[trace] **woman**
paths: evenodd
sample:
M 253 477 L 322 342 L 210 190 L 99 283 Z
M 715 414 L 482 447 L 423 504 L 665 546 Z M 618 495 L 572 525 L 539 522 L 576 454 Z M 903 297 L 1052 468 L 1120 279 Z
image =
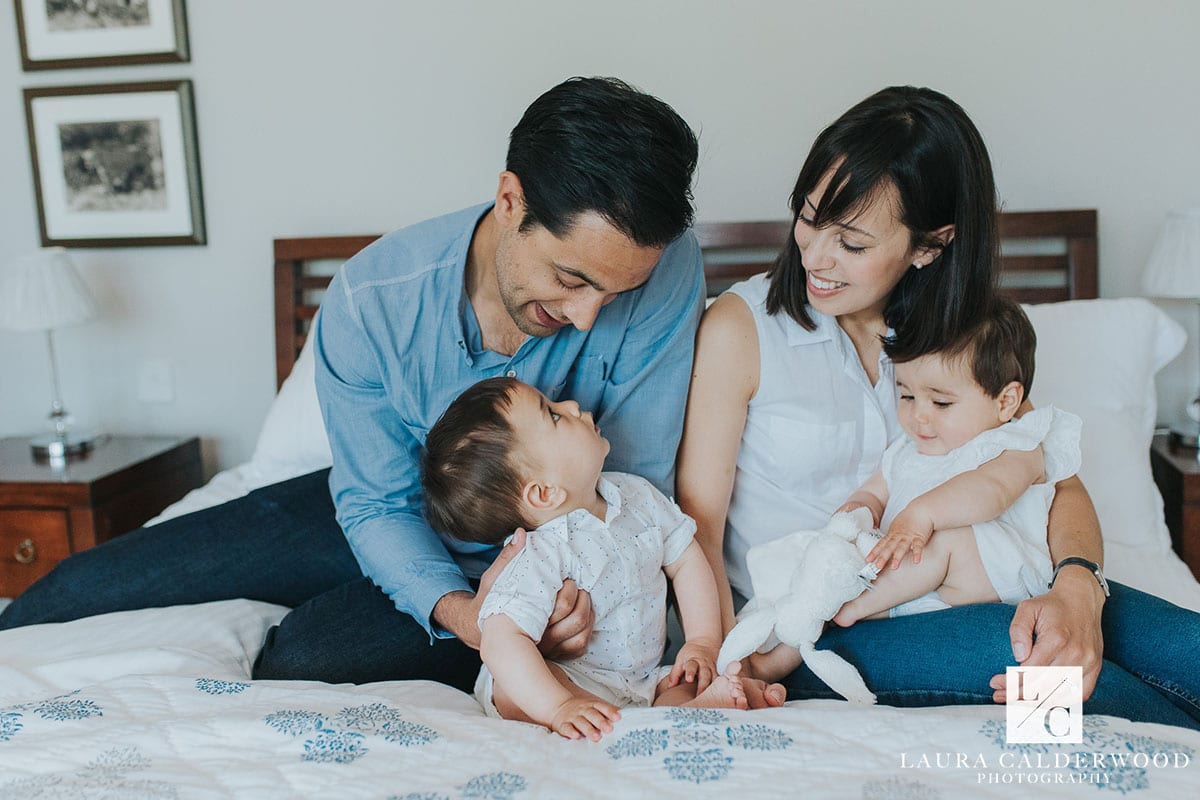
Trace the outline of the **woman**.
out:
M 899 343 L 938 341 L 971 320 L 994 289 L 998 256 L 994 187 L 989 158 L 976 128 L 957 104 L 933 90 L 893 86 L 853 107 L 818 137 L 799 175 L 791 200 L 795 235 L 770 272 L 737 285 L 715 302 L 701 323 L 677 475 L 677 500 L 698 523 L 698 536 L 722 587 L 722 612 L 726 632 L 733 624 L 734 608 L 750 591 L 744 560 L 749 547 L 799 529 L 823 527 L 829 517 L 877 467 L 888 443 L 900 435 L 891 363 L 882 352 L 881 337 L 893 334 Z M 1016 607 L 988 603 L 828 630 L 817 646 L 832 648 L 855 664 L 883 703 L 898 705 L 1004 702 L 1004 667 L 1014 664 L 1083 666 L 1085 711 L 1200 728 L 1197 678 L 1183 665 L 1200 663 L 1195 634 L 1199 616 L 1134 590 L 1116 585 L 1106 607 L 1102 585 L 1089 569 L 1075 565 L 1062 568 L 1051 590 Z M 1047 541 L 1054 563 L 1073 556 L 1099 563 L 1103 557 L 1098 522 L 1083 484 L 1074 477 L 1057 484 Z M 789 698 L 835 696 L 803 666 L 786 680 Z M 1141 620 L 1155 619 L 1153 642 L 1140 638 Z M 1177 625 L 1186 637 L 1160 634 L 1161 625 Z M 1103 639 L 1109 639 L 1109 660 L 1102 661 Z M 917 304 L 936 313 L 908 314 Z

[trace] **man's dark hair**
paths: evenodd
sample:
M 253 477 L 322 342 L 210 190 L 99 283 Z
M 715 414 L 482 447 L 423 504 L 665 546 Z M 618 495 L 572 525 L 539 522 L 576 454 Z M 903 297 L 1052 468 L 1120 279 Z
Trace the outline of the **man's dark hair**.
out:
M 579 214 L 593 210 L 640 247 L 665 247 L 693 223 L 691 183 L 698 156 L 697 138 L 683 119 L 667 104 L 617 79 L 575 77 L 552 88 L 533 102 L 511 133 L 506 168 L 518 176 L 524 192 L 525 212 L 520 231 L 540 225 L 559 238 L 568 232 Z
M 517 382 L 512 378 L 498 377 L 477 382 L 454 400 L 429 432 L 422 457 L 421 480 L 424 492 L 426 517 L 433 528 L 464 541 L 498 545 L 518 527 L 531 527 L 520 513 L 519 500 L 524 482 L 514 460 L 515 438 L 513 429 L 506 417 Z
M 915 352 L 912 347 L 902 350 L 886 340 L 883 348 L 895 363 L 904 363 L 925 355 L 936 354 L 946 360 L 968 359 L 975 382 L 991 397 L 998 397 L 1004 387 L 1014 380 L 1023 386 L 1025 399 L 1029 396 L 1034 375 L 1036 344 L 1036 335 L 1032 325 L 1018 303 L 997 293 L 989 302 L 983 314 L 954 338 L 922 352 Z

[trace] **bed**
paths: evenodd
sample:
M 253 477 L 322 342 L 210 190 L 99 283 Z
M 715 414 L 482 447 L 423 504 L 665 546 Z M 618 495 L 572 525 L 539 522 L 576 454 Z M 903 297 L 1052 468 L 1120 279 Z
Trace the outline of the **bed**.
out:
M 1104 716 L 1087 716 L 1081 745 L 1007 744 L 1003 706 L 900 709 L 824 701 L 793 701 L 783 708 L 750 712 L 685 709 L 631 709 L 601 743 L 569 742 L 530 725 L 487 719 L 471 696 L 428 682 L 385 682 L 360 686 L 250 680 L 250 666 L 265 633 L 288 609 L 247 599 L 124 613 L 0 632 L 0 797 L 360 797 L 381 798 L 690 797 L 746 792 L 758 797 L 932 798 L 936 797 L 1095 796 L 1097 789 L 1154 798 L 1194 797 L 1200 758 L 1200 733 Z M 1056 403 L 1085 419 L 1083 478 L 1095 498 L 1106 537 L 1108 574 L 1116 579 L 1200 611 L 1200 587 L 1172 550 L 1147 457 L 1155 419 L 1154 374 L 1183 348 L 1183 330 L 1145 300 L 1097 298 L 1095 211 L 1004 213 L 1004 286 L 1027 305 L 1040 339 L 1034 404 Z M 376 237 L 358 236 L 275 240 L 277 379 L 280 387 L 250 461 L 226 471 L 164 512 L 160 520 L 242 495 L 253 488 L 329 465 L 329 452 L 316 403 L 307 330 L 336 265 Z M 699 225 L 710 289 L 762 270 L 790 230 L 785 221 Z

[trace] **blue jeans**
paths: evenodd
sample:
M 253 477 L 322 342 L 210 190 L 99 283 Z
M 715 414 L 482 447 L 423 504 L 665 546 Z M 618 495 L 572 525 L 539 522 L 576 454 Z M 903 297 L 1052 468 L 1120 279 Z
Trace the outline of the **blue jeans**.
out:
M 263 488 L 231 502 L 127 534 L 65 560 L 0 613 L 0 629 L 73 619 L 113 611 L 245 597 L 289 606 L 294 609 L 269 633 L 254 668 L 254 677 L 360 683 L 390 679 L 431 679 L 470 691 L 480 664 L 478 653 L 454 639 L 431 640 L 419 623 L 401 612 L 362 574 L 334 517 L 325 470 Z M 1008 635 L 1013 606 L 981 604 L 895 619 L 863 622 L 847 629 L 831 627 L 817 646 L 834 649 L 857 666 L 882 703 L 903 706 L 992 703 L 988 680 L 1013 662 Z M 1200 729 L 1200 616 L 1144 593 L 1114 584 L 1103 614 L 1106 662 L 1085 711 Z M 785 681 L 792 699 L 836 696 L 803 666 Z
M 60 622 L 108 612 L 245 597 L 294 608 L 268 635 L 252 672 L 257 679 L 299 679 L 359 683 L 393 679 L 430 679 L 471 691 L 481 663 L 477 652 L 453 638 L 433 641 L 414 619 L 396 610 L 390 600 L 362 573 L 336 521 L 328 487 L 328 469 L 253 491 L 246 497 L 130 533 L 66 559 L 0 613 L 0 629 L 47 622 Z
M 818 649 L 831 649 L 859 668 L 867 685 L 877 694 L 880 703 L 901 707 L 992 703 L 991 677 L 1016 664 L 1007 632 L 1016 607 L 995 602 L 957 607 L 941 611 L 859 623 L 849 628 L 829 627 L 817 644 Z M 1084 706 L 1084 713 L 1103 714 L 1200 730 L 1200 615 L 1132 588 L 1110 582 L 1111 594 L 1103 609 L 1104 661 L 1094 692 Z M 803 665 L 783 681 L 790 699 L 839 697 Z

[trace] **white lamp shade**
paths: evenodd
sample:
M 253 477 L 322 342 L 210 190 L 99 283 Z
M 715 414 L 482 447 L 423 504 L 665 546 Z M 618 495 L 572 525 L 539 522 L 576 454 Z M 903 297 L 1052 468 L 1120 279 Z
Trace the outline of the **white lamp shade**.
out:
M 1200 299 L 1200 208 L 1172 211 L 1168 213 L 1160 235 L 1151 254 L 1142 282 L 1145 293 L 1153 297 Z
M 0 274 L 0 327 L 22 331 L 49 330 L 85 322 L 96 316 L 96 306 L 89 291 L 63 248 L 57 247 L 43 250 L 18 259 Z

